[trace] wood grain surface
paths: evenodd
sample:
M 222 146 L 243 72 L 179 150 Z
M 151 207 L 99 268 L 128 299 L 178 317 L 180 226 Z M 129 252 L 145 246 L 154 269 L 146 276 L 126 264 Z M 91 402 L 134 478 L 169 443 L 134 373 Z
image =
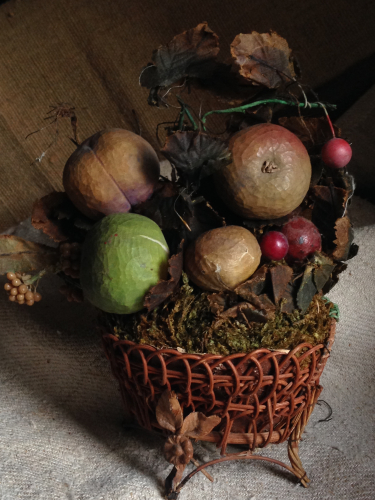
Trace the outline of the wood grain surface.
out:
M 303 68 L 304 80 L 315 86 L 320 85 L 341 73 L 359 60 L 375 52 L 375 39 L 373 35 L 374 1 L 353 2 L 341 0 L 329 2 L 286 0 L 282 2 L 275 0 L 191 0 L 187 1 L 87 0 L 12 0 L 0 6 L 0 232 L 27 217 L 34 201 L 52 190 L 62 188 L 61 178 L 64 165 L 74 147 L 69 120 L 61 120 L 57 140 L 40 161 L 36 161 L 54 139 L 56 129 L 54 125 L 26 139 L 27 134 L 46 125 L 45 117 L 51 106 L 59 102 L 68 102 L 74 105 L 78 119 L 79 133 L 81 140 L 106 127 L 134 128 L 135 122 L 132 110 L 136 110 L 143 136 L 156 147 L 155 128 L 158 122 L 174 119 L 177 110 L 150 108 L 147 104 L 147 91 L 138 85 L 139 70 L 151 59 L 152 50 L 169 41 L 174 35 L 203 21 L 208 21 L 210 27 L 219 35 L 224 56 L 229 54 L 229 44 L 238 33 L 273 29 L 288 40 Z

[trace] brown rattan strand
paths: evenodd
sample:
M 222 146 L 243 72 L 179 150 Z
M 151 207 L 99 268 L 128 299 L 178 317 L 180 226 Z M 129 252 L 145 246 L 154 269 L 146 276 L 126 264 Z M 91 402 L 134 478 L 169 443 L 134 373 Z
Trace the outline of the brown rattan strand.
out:
M 319 379 L 329 355 L 335 332 L 335 321 L 332 320 L 330 336 L 326 345 L 311 346 L 307 343 L 301 344 L 289 352 L 260 349 L 245 354 L 239 353 L 226 356 L 207 354 L 186 354 L 173 349 L 157 349 L 151 346 L 136 344 L 107 333 L 103 335 L 104 348 L 110 361 L 113 372 L 119 383 L 125 405 L 136 417 L 140 425 L 150 429 L 160 430 L 155 417 L 155 409 L 160 396 L 166 389 L 175 391 L 182 407 L 187 411 L 199 411 L 207 415 L 218 415 L 221 419 L 219 426 L 206 436 L 205 440 L 218 443 L 224 456 L 228 444 L 241 444 L 252 450 L 256 447 L 264 447 L 271 443 L 282 443 L 291 437 L 289 452 L 293 468 L 301 479 L 305 474 L 298 458 L 298 442 L 321 390 Z

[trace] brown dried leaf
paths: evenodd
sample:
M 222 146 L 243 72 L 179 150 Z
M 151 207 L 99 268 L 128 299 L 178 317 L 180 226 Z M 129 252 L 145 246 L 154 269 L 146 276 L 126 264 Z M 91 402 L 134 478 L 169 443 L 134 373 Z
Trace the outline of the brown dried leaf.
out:
M 250 82 L 255 85 L 261 85 L 271 88 L 278 88 L 284 83 L 288 83 L 296 77 L 290 49 L 286 40 L 278 35 L 274 32 L 261 34 L 254 31 L 250 34 L 238 34 L 231 45 L 231 53 L 234 59 L 234 65 L 239 71 L 240 75 Z
M 314 276 L 314 282 L 316 286 L 318 292 L 320 292 L 326 284 L 330 278 L 331 274 L 334 270 L 335 266 L 334 262 L 328 257 L 322 253 L 316 252 L 313 257 L 312 261 L 316 266 L 313 272 Z
M 176 183 L 169 181 L 161 181 L 151 198 L 143 203 L 135 207 L 134 212 L 145 216 L 151 219 L 158 224 L 161 229 L 164 230 L 177 229 L 180 225 L 180 220 L 174 210 L 175 201 L 178 196 L 179 189 Z
M 312 264 L 308 264 L 305 269 L 300 287 L 297 294 L 297 303 L 299 308 L 301 309 L 302 313 L 305 313 L 309 306 L 314 296 L 318 292 L 314 282 L 313 277 L 313 273 L 314 267 Z
M 161 396 L 156 407 L 156 417 L 159 425 L 165 429 L 175 433 L 180 429 L 183 423 L 183 414 L 182 410 L 175 393 L 167 390 Z
M 255 295 L 259 295 L 263 292 L 266 285 L 266 281 L 268 270 L 267 266 L 264 265 L 258 269 L 252 276 L 249 280 L 240 285 L 233 291 L 237 294 L 244 299 L 248 300 Z
M 278 119 L 279 124 L 294 133 L 304 144 L 307 149 L 309 149 L 315 146 L 321 146 L 332 138 L 332 132 L 326 117 L 306 117 L 302 118 L 298 116 L 291 117 L 282 117 Z M 341 134 L 339 127 L 334 126 L 335 133 L 338 138 Z
M 0 238 L 0 275 L 9 272 L 26 272 L 39 271 L 56 266 L 59 260 L 59 254 L 58 250 L 38 243 L 30 242 L 12 235 L 2 235 Z
M 57 208 L 71 203 L 65 192 L 52 192 L 39 200 L 33 205 L 31 220 L 32 224 L 36 229 L 41 230 L 56 242 L 61 242 L 67 240 L 69 237 L 64 224 L 57 216 L 56 211 Z
M 292 283 L 288 283 L 288 284 L 283 294 L 283 301 L 280 308 L 281 312 L 288 313 L 292 313 L 296 308 L 295 300 L 296 290 L 296 286 Z
M 293 273 L 293 269 L 286 265 L 277 265 L 269 269 L 270 271 L 274 296 L 275 304 L 279 304 L 280 300 L 284 298 L 284 294 L 286 290 L 288 284 L 292 277 Z
M 144 305 L 148 310 L 150 312 L 165 301 L 173 293 L 177 287 L 182 274 L 183 262 L 183 248 L 184 240 L 182 240 L 179 246 L 176 254 L 171 257 L 168 262 L 169 263 L 168 272 L 170 276 L 170 280 L 161 280 L 153 287 L 149 291 L 145 297 Z
M 227 307 L 227 295 L 223 292 L 219 292 L 221 293 L 216 293 L 208 295 L 207 298 L 209 302 L 210 306 L 210 309 L 213 314 L 218 315 L 224 311 Z
M 216 63 L 215 59 L 219 51 L 219 45 L 218 36 L 208 27 L 207 23 L 202 23 L 192 29 L 190 29 L 174 37 L 166 46 L 162 46 L 153 52 L 152 58 L 153 64 L 145 67 L 142 71 L 140 78 L 140 84 L 145 87 L 152 89 L 158 87 L 166 87 L 186 77 L 192 77 L 204 79 L 209 78 L 212 74 Z
M 331 212 L 337 217 L 342 217 L 344 214 L 350 194 L 346 189 L 340 188 L 332 185 L 331 187 L 327 186 L 323 186 L 319 185 L 312 188 L 312 192 L 315 198 L 315 201 L 323 202 L 328 206 L 332 206 Z
M 167 138 L 165 145 L 161 151 L 166 158 L 170 161 L 183 176 L 191 182 L 199 182 L 199 180 L 212 174 L 223 166 L 230 162 L 230 153 L 226 144 L 220 139 L 201 132 L 189 131 L 178 131 Z
M 336 247 L 331 256 L 336 260 L 347 260 L 349 256 L 350 248 L 353 241 L 354 235 L 351 223 L 347 216 L 337 219 L 335 226 L 335 231 L 336 239 L 333 241 Z
M 225 219 L 219 215 L 206 200 L 202 197 L 193 200 L 189 194 L 182 193 L 176 205 L 176 209 L 185 223 L 180 222 L 180 226 L 181 230 L 178 232 L 188 241 L 192 241 L 198 238 L 203 233 L 212 229 L 225 226 Z
M 222 319 L 233 318 L 246 323 L 247 324 L 250 322 L 258 322 L 265 323 L 274 316 L 272 311 L 269 312 L 264 310 L 259 309 L 253 305 L 248 302 L 242 302 L 234 306 L 233 306 L 219 314 L 219 320 L 215 323 L 216 327 Z
M 215 415 L 207 417 L 201 412 L 193 412 L 186 417 L 181 428 L 181 433 L 190 438 L 197 439 L 201 439 L 209 433 L 221 422 L 221 418 Z

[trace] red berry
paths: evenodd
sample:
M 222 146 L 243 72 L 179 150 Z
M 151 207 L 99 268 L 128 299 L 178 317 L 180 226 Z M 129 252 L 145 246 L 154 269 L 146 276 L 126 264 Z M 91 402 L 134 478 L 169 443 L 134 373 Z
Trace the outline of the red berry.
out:
M 323 161 L 327 166 L 338 169 L 346 166 L 349 162 L 352 156 L 352 151 L 351 147 L 348 142 L 343 139 L 337 138 L 333 138 L 326 143 L 323 147 L 321 152 L 321 156 Z
M 321 250 L 321 236 L 316 226 L 310 221 L 300 216 L 292 218 L 283 228 L 282 231 L 288 240 L 289 246 L 288 255 L 297 260 L 301 260 L 315 252 Z
M 261 241 L 260 245 L 263 256 L 271 260 L 281 260 L 287 255 L 289 246 L 288 241 L 286 237 L 283 233 L 276 231 L 270 231 L 264 235 Z

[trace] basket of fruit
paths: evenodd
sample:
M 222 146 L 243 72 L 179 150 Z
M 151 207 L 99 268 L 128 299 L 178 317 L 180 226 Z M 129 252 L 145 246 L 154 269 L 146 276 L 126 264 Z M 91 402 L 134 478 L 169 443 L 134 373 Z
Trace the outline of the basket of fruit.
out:
M 210 466 L 226 460 L 267 460 L 288 469 L 306 487 L 309 481 L 299 456 L 298 443 L 322 390 L 319 380 L 333 345 L 338 309 L 326 296 L 357 250 L 348 211 L 355 184 L 346 167 L 351 157 L 351 147 L 328 117 L 332 104 L 319 102 L 312 91 L 299 82 L 299 70 L 286 41 L 275 33 L 238 35 L 231 45 L 231 63 L 218 61 L 218 38 L 204 23 L 179 35 L 153 53 L 152 62 L 141 71 L 140 84 L 150 89 L 148 104 L 180 109 L 175 121 L 164 123 L 165 139 L 161 152 L 171 165 L 170 175 L 160 176 L 159 156 L 140 134 L 120 129 L 105 129 L 81 143 L 65 164 L 63 179 L 65 193 L 52 193 L 34 204 L 31 223 L 55 242 L 46 246 L 2 235 L 0 269 L 9 275 L 5 288 L 11 301 L 31 305 L 41 299 L 35 287 L 46 271 L 56 272 L 64 281 L 61 290 L 69 300 L 89 300 L 99 311 L 99 322 L 105 350 L 126 406 L 141 426 L 166 435 L 164 454 L 173 467 L 166 481 L 166 496 L 173 499 L 192 476 Z M 221 458 L 202 464 L 195 459 L 192 439 L 213 442 L 221 449 Z M 290 465 L 254 453 L 254 449 L 287 442 Z M 193 104 L 201 101 L 200 93 L 206 93 L 220 108 L 197 113 Z M 228 453 L 227 444 L 240 446 L 240 452 Z M 183 478 L 184 472 L 190 461 L 197 467 Z

